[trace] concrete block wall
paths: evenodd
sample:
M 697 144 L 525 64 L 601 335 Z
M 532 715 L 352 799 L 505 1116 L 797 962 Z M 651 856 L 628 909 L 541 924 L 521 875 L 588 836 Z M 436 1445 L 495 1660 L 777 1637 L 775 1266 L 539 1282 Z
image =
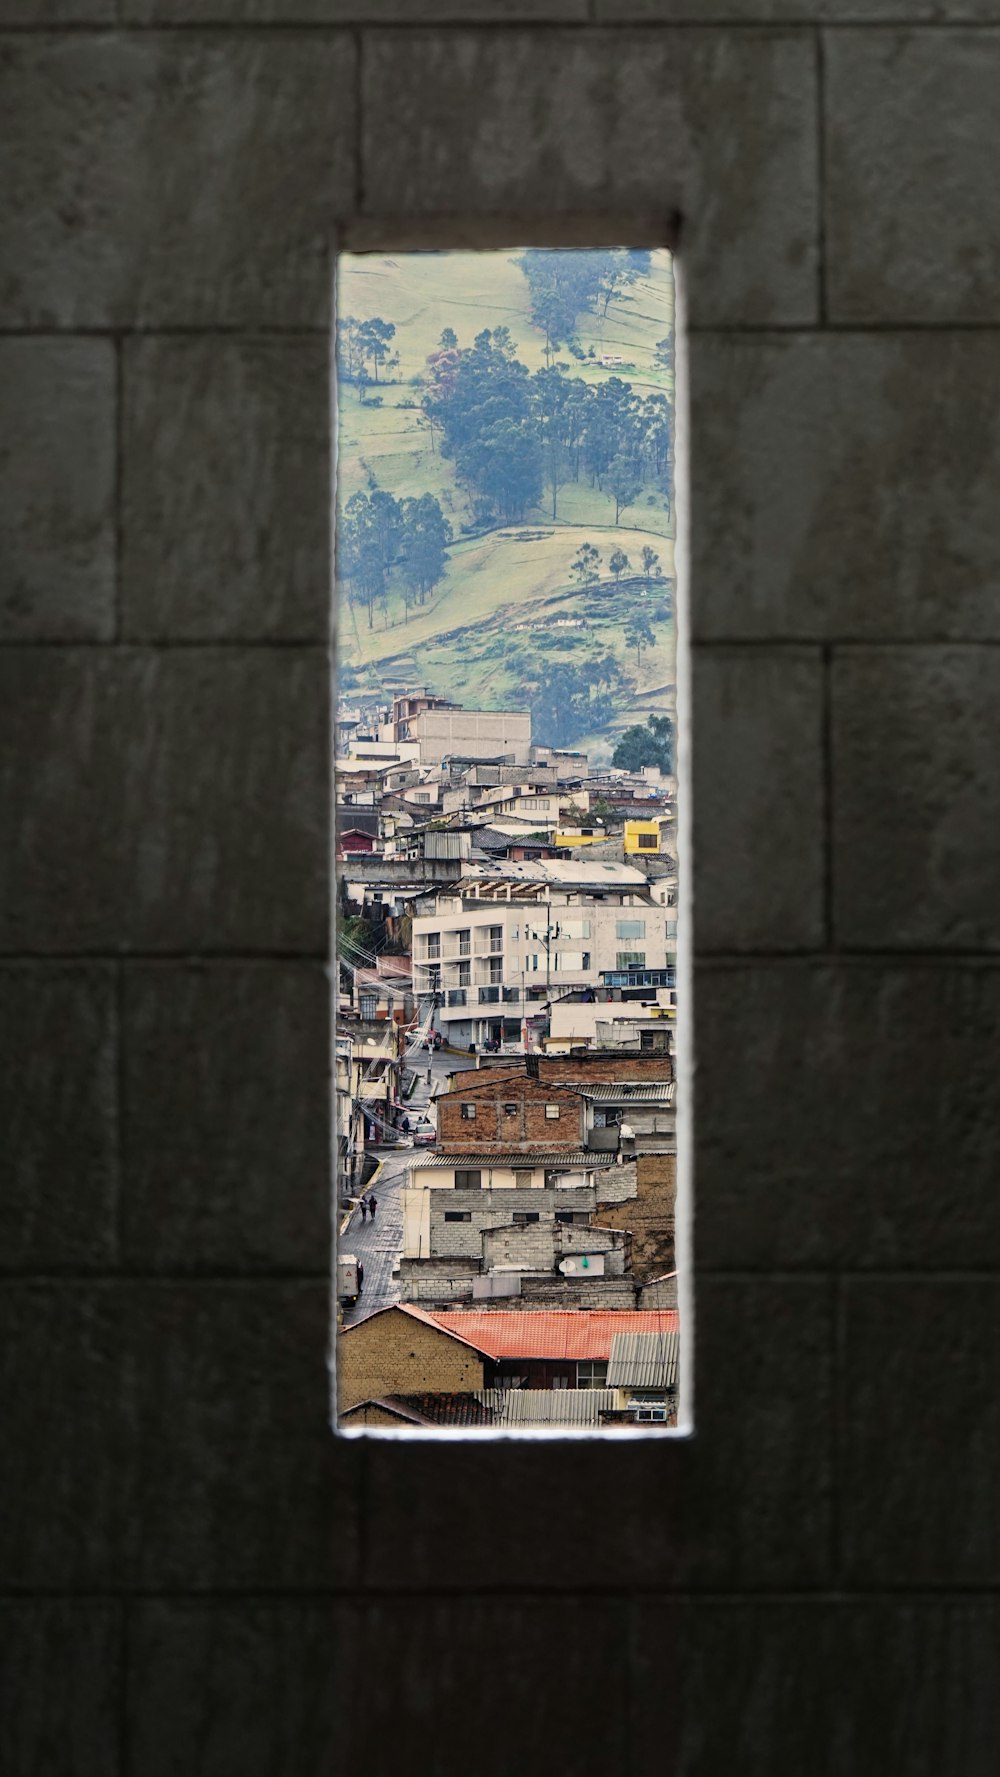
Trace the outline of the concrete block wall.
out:
M 996 205 L 1000 8 L 987 0 L 43 0 L 1 0 L 0 479 L 5 517 L 0 599 L 0 1086 L 3 1102 L 0 1322 L 0 1763 L 6 1772 L 141 1777 L 394 1769 L 401 1742 L 414 1769 L 508 1773 L 511 1734 L 483 1733 L 482 1693 L 502 1697 L 524 1771 L 551 1768 L 551 1699 L 587 1729 L 572 1742 L 579 1773 L 991 1774 L 997 1737 L 1000 1250 L 997 697 L 1000 225 Z M 329 396 L 330 260 L 335 238 L 384 245 L 662 239 L 679 223 L 689 316 L 697 1042 L 697 1431 L 692 1440 L 590 1444 L 334 1443 L 328 1428 Z M 358 1648 L 378 1649 L 380 1733 L 358 1674 Z M 614 1496 L 614 1534 L 595 1538 L 593 1501 Z

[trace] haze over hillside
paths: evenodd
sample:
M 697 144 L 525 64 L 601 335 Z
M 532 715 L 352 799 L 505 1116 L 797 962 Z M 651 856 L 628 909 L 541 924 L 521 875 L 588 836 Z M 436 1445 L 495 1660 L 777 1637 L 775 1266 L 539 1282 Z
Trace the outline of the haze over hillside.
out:
M 532 279 L 512 252 L 344 256 L 338 286 L 339 343 L 338 478 L 341 684 L 374 690 L 418 682 L 467 704 L 532 707 L 537 738 L 607 750 L 620 730 L 654 709 L 672 711 L 674 678 L 672 461 L 674 292 L 669 254 L 617 255 L 611 277 L 571 324 L 542 325 L 544 278 L 553 269 L 570 280 L 587 255 L 534 255 Z

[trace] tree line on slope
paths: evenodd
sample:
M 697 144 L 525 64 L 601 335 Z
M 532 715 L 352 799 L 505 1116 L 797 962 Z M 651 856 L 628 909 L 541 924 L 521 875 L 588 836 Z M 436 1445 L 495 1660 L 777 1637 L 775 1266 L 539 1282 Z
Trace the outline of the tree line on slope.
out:
M 469 495 L 473 529 L 492 524 L 518 523 L 547 496 L 551 520 L 557 520 L 560 490 L 583 479 L 615 499 L 615 523 L 646 487 L 669 494 L 674 415 L 668 397 L 658 392 L 642 397 L 623 379 L 614 375 L 595 385 L 568 374 L 569 366 L 557 362 L 533 373 L 517 358 L 508 327 L 500 326 L 478 333 L 471 347 L 443 344 L 429 356 L 421 410 L 434 447 L 454 463 L 456 479 Z

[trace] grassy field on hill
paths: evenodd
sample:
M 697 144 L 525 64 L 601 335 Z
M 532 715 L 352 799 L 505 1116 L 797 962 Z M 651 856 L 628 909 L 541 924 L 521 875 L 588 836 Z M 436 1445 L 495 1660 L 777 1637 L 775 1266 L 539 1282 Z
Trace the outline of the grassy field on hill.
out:
M 417 682 L 469 704 L 500 708 L 513 698 L 526 649 L 537 658 L 572 661 L 614 654 L 633 689 L 619 693 L 621 727 L 638 699 L 644 711 L 674 679 L 673 627 L 665 588 L 650 586 L 647 609 L 665 613 L 652 621 L 656 639 L 637 666 L 622 631 L 644 590 L 609 596 L 609 588 L 582 592 L 569 578 L 570 563 L 584 540 L 601 550 L 603 577 L 612 551 L 622 547 L 638 573 L 641 550 L 647 544 L 658 552 L 664 576 L 674 579 L 672 525 L 667 498 L 647 487 L 615 526 L 614 499 L 583 481 L 560 488 L 557 523 L 551 520 L 551 506 L 530 512 L 525 522 L 471 537 L 460 534 L 471 521 L 469 502 L 421 419 L 419 381 L 444 327 L 452 326 L 464 346 L 483 329 L 507 325 L 519 359 L 533 371 L 544 366 L 544 336 L 530 324 L 528 283 L 511 254 L 451 253 L 344 257 L 338 284 L 338 313 L 364 319 L 377 315 L 396 325 L 392 348 L 401 360 L 389 383 L 371 387 L 365 403 L 354 386 L 341 384 L 338 417 L 338 503 L 379 486 L 400 499 L 432 492 L 439 501 L 455 535 L 445 576 L 424 605 L 406 615 L 401 597 L 394 594 L 369 630 L 364 608 L 344 606 L 339 625 L 339 657 L 366 684 Z M 581 316 L 578 328 L 579 347 L 596 353 L 580 362 L 559 350 L 571 376 L 596 384 L 617 373 L 642 396 L 657 391 L 673 397 L 673 374 L 654 364 L 655 344 L 673 329 L 673 285 L 666 257 L 611 306 L 607 317 Z M 612 371 L 596 362 L 601 352 L 622 354 L 633 367 Z

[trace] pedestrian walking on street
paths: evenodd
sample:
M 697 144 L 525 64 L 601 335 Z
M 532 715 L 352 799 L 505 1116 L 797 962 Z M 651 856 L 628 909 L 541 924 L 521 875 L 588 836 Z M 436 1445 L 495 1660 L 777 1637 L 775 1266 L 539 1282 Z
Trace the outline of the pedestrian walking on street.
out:
M 367 1203 L 365 1199 L 362 1199 L 360 1203 L 362 1224 L 365 1224 L 367 1217 Z
M 377 1198 L 373 1195 L 369 1198 L 368 1205 L 371 1221 L 374 1223 L 377 1206 Z
M 359 1262 L 357 1268 L 357 1277 L 359 1294 L 363 1287 L 364 1277 L 364 1269 L 363 1264 Z

